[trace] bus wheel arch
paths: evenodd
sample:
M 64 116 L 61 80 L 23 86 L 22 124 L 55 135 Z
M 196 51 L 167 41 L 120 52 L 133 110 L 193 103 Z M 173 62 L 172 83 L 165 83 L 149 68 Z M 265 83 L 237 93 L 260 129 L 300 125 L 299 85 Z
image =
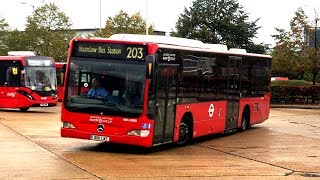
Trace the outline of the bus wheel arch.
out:
M 191 113 L 189 112 L 188 112 L 184 114 L 181 120 L 179 127 L 179 138 L 177 142 L 178 145 L 181 146 L 188 144 L 192 138 L 193 136 L 193 117 Z
M 250 126 L 250 109 L 249 105 L 245 105 L 244 109 L 243 109 L 241 121 L 240 131 L 244 131 L 247 130 Z

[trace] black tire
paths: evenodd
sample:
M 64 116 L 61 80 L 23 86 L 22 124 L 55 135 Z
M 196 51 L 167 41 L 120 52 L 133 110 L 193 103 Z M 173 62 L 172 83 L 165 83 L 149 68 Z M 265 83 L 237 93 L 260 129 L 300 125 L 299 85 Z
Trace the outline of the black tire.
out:
M 244 111 L 242 115 L 242 119 L 241 124 L 240 131 L 242 131 L 242 132 L 247 130 L 249 127 L 249 113 L 246 111 Z
M 190 123 L 185 120 L 182 120 L 180 124 L 179 133 L 179 138 L 177 143 L 179 146 L 183 146 L 187 144 L 188 144 L 188 143 L 191 139 L 191 135 L 192 131 L 190 125 Z
M 26 108 L 19 108 L 21 112 L 25 112 L 30 108 L 28 107 Z

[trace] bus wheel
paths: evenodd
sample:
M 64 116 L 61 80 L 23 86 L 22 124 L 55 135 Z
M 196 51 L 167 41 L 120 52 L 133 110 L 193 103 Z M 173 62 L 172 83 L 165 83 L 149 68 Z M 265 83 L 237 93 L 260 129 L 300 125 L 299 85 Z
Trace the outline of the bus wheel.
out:
M 187 143 L 190 139 L 190 131 L 191 133 L 189 123 L 187 123 L 187 122 L 183 120 L 180 124 L 179 133 L 179 138 L 177 144 L 180 146 L 186 145 Z
M 25 112 L 30 108 L 28 107 L 26 108 L 19 108 L 21 112 Z
M 249 125 L 249 115 L 247 111 L 244 111 L 242 115 L 242 119 L 240 131 L 244 131 L 248 129 Z

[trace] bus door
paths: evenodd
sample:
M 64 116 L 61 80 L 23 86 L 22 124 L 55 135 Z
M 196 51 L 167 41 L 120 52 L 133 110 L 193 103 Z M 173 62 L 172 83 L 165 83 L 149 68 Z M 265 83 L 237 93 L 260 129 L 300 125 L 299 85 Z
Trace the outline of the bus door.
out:
M 229 68 L 228 74 L 227 95 L 227 109 L 226 126 L 225 130 L 233 130 L 237 128 L 238 120 L 239 108 L 240 94 L 241 86 L 240 75 L 240 71 L 242 64 L 242 58 L 240 57 L 230 56 L 229 59 L 228 70 Z
M 175 112 L 176 110 L 178 82 L 177 79 L 178 75 L 178 71 L 179 65 L 159 65 L 157 74 L 156 97 L 156 114 L 155 118 L 154 139 L 154 145 L 165 143 L 173 142 L 174 132 Z

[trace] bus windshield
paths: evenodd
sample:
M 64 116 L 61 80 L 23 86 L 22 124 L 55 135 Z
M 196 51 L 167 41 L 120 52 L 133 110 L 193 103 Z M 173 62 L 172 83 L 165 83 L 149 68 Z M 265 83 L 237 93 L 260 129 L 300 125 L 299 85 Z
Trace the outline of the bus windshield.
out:
M 114 61 L 115 60 L 99 59 L 75 58 L 71 58 L 67 83 L 66 87 L 67 87 L 65 98 L 66 98 L 65 104 L 67 109 L 71 111 L 77 111 L 98 114 L 121 116 L 130 117 L 139 117 L 142 113 L 143 98 L 145 82 L 146 67 L 144 63 L 139 63 L 125 62 L 120 60 Z
M 22 73 L 22 83 L 25 83 L 25 86 L 35 91 L 42 92 L 51 92 L 56 90 L 56 81 L 55 77 L 56 71 L 54 67 L 37 67 L 27 66 L 29 67 L 25 67 L 24 73 Z

